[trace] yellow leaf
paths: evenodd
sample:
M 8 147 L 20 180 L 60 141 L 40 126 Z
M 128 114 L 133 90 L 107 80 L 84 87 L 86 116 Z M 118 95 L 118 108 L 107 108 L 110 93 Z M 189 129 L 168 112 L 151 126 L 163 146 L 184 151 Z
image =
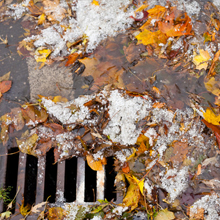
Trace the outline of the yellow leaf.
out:
M 99 6 L 99 2 L 97 0 L 93 0 L 92 3 L 93 4 L 97 6 Z
M 159 212 L 155 218 L 155 220 L 170 220 L 175 219 L 175 217 L 174 213 L 167 210 L 168 209 L 163 209 L 165 210 L 162 210 Z
M 125 206 L 131 207 L 131 211 L 135 209 L 137 206 L 138 208 L 138 203 L 141 197 L 141 196 L 140 192 L 139 187 L 131 176 L 126 174 L 127 175 L 125 175 L 130 185 L 129 185 L 126 196 L 124 197 L 123 202 Z
M 48 220 L 60 220 L 64 219 L 65 215 L 65 211 L 60 207 L 53 207 L 48 210 L 48 214 L 47 216 Z
M 135 180 L 139 187 L 141 194 L 143 195 L 144 179 L 140 180 L 142 181 L 138 180 L 135 176 L 132 176 L 134 180 Z
M 38 21 L 38 25 L 42 25 L 45 21 L 45 14 L 41 14 L 39 17 Z
M 134 157 L 136 152 L 136 149 L 134 147 L 132 148 L 133 152 L 128 158 L 127 156 L 127 161 Z
M 36 54 L 35 59 L 38 63 L 39 62 L 46 62 L 46 58 L 50 55 L 51 51 L 50 49 L 44 49 L 40 50 L 37 50 L 35 56 Z
M 96 171 L 100 171 L 103 170 L 103 166 L 101 160 L 99 160 L 95 161 L 92 155 L 87 155 L 86 158 L 88 164 L 90 168 Z
M 146 146 L 149 142 L 149 138 L 142 134 L 141 133 L 137 140 L 136 144 L 139 145 L 141 145 L 142 141 Z
M 0 78 L 0 82 L 4 81 L 8 81 L 10 77 L 10 72 L 7 73 L 1 77 Z
M 64 102 L 64 103 L 68 102 L 68 99 L 64 98 L 66 97 L 59 96 L 55 96 L 52 101 L 55 103 L 60 102 Z
M 198 55 L 194 56 L 193 61 L 193 62 L 196 66 L 196 69 L 201 70 L 201 69 L 205 69 L 206 70 L 208 66 L 208 62 L 207 64 L 206 60 L 207 62 L 210 58 L 210 56 L 208 52 L 209 51 L 205 51 L 201 49 L 200 51 L 199 49 L 200 55 Z
M 136 37 L 138 41 L 138 44 L 149 45 L 149 44 L 153 44 L 157 43 L 155 44 L 163 43 L 165 44 L 167 40 L 167 38 L 165 34 L 164 34 L 159 30 L 155 32 L 152 32 L 146 29 L 144 29 L 144 31 L 138 34 Z
M 220 115 L 216 116 L 214 112 L 209 108 L 207 108 L 205 113 L 203 113 L 203 116 L 206 121 L 214 125 L 220 125 Z
M 149 6 L 150 5 L 142 5 L 138 8 L 137 8 L 135 12 L 141 12 Z
M 25 207 L 23 201 L 22 204 L 19 208 L 19 210 L 21 214 L 21 215 L 25 217 L 25 216 L 29 215 L 31 207 L 30 203 L 29 205 L 28 203 Z
M 25 137 L 20 139 L 16 139 L 16 141 L 20 151 L 27 154 L 31 155 L 36 156 L 35 150 L 37 139 L 38 141 L 38 135 L 35 133 L 29 137 L 26 137 L 26 135 L 23 136 Z
M 204 82 L 206 89 L 212 93 L 213 94 L 217 96 L 219 96 L 220 94 L 220 81 L 214 79 L 216 78 L 212 77 L 208 79 L 208 82 L 207 80 Z

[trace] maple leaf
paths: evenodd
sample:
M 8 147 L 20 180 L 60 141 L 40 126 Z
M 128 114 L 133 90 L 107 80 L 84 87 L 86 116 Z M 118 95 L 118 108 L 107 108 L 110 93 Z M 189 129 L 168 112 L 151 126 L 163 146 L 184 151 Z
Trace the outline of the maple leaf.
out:
M 46 204 L 48 203 L 46 202 L 42 202 L 38 204 L 37 204 L 31 208 L 31 212 L 34 213 L 38 213 L 42 211 L 38 209 L 40 208 Z
M 169 37 L 181 36 L 186 35 L 192 35 L 192 26 L 190 17 L 185 13 L 183 14 L 182 12 L 176 9 L 176 7 L 172 7 L 169 15 L 167 15 L 164 21 L 159 21 L 158 23 L 158 27 L 161 32 L 166 34 Z M 184 18 L 182 18 L 183 16 L 184 15 Z
M 165 7 L 158 5 L 157 4 L 154 8 L 147 10 L 148 14 L 148 20 L 142 25 L 140 29 L 143 31 L 143 30 L 149 28 L 147 27 L 151 26 L 152 19 L 153 20 L 155 20 L 156 21 L 163 17 L 163 16 L 165 13 L 167 9 Z
M 207 108 L 205 113 L 203 113 L 203 116 L 205 120 L 209 123 L 213 124 L 214 125 L 220 125 L 220 115 L 216 115 L 210 108 Z
M 208 63 L 205 61 L 207 61 L 211 58 L 208 51 L 205 51 L 201 49 L 202 50 L 199 50 L 200 55 L 198 55 L 194 56 L 193 61 L 193 62 L 196 66 L 196 69 L 201 70 L 201 69 L 205 69 L 206 70 L 208 66 Z
M 154 43 L 158 44 L 161 43 L 165 44 L 167 40 L 167 38 L 165 34 L 164 34 L 159 30 L 155 32 L 152 32 L 146 29 L 144 29 L 144 31 L 138 34 L 136 37 L 138 41 L 138 44 L 148 45 L 149 44 L 156 44 Z

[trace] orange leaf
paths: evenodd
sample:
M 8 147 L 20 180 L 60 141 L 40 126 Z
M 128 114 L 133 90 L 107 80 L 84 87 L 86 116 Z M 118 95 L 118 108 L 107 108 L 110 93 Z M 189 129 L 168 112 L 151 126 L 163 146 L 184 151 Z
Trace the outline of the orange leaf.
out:
M 137 153 L 136 151 L 137 156 L 141 155 L 142 154 L 149 149 L 147 147 L 144 143 L 145 142 L 142 142 L 138 149 Z
M 86 158 L 87 162 L 89 166 L 92 170 L 99 171 L 103 170 L 103 166 L 101 160 L 99 160 L 95 161 L 92 155 L 87 155 Z
M 162 108 L 165 104 L 166 103 L 155 102 L 152 107 L 155 108 Z
M 171 9 L 171 13 L 167 16 L 166 17 L 164 21 L 159 21 L 158 23 L 158 27 L 161 32 L 166 34 L 169 37 L 180 36 L 187 35 L 191 35 L 192 26 L 190 17 L 186 14 L 188 13 L 184 13 L 184 18 L 182 18 L 183 14 L 182 12 L 178 10 L 174 7 L 172 8 Z
M 12 83 L 12 81 L 3 81 L 1 82 L 0 83 L 0 91 L 2 94 L 10 90 Z
M 79 56 L 79 54 L 77 53 L 72 53 L 74 54 L 70 54 L 67 59 L 68 59 L 65 65 L 65 66 L 69 66 L 75 62 Z
M 129 165 L 128 162 L 125 162 L 122 168 L 122 171 L 125 173 L 129 173 L 130 171 Z

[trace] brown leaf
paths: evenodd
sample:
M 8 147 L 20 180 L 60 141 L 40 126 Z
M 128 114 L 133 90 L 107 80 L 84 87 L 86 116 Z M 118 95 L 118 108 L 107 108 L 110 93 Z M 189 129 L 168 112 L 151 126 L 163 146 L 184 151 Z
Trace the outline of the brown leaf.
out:
M 0 91 L 2 94 L 10 90 L 12 83 L 12 81 L 3 81 L 1 82 L 0 83 Z
M 46 127 L 50 127 L 48 128 L 52 129 L 53 132 L 55 136 L 60 134 L 64 132 L 65 131 L 64 128 L 60 125 L 56 123 L 45 123 L 44 126 Z
M 139 156 L 144 153 L 144 152 L 148 150 L 149 146 L 149 142 L 146 147 L 145 143 L 144 145 L 144 141 L 142 142 L 141 143 L 139 147 L 137 152 L 136 153 L 137 156 Z
M 214 71 L 215 67 L 215 63 L 219 60 L 220 52 L 220 50 L 217 52 L 216 53 L 214 56 L 211 66 L 207 75 L 206 78 L 208 78 L 215 75 L 216 73 Z
M 38 142 L 36 149 L 37 150 L 41 151 L 41 155 L 43 156 L 47 154 L 46 153 L 52 148 L 52 142 L 50 138 L 48 139 L 40 139 Z
M 175 149 L 173 150 L 174 156 L 171 157 L 170 160 L 171 161 L 174 163 L 183 162 L 184 158 L 185 159 L 188 152 L 188 144 L 187 142 L 175 141 L 177 142 L 173 142 L 172 147 Z

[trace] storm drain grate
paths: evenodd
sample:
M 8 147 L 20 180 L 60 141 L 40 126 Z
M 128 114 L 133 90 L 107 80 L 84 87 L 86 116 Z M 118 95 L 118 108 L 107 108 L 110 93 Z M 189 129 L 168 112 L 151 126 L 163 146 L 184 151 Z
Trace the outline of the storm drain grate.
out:
M 53 165 L 54 158 L 52 149 L 45 156 L 38 159 L 32 156 L 21 153 L 21 152 L 0 158 L 1 171 L 1 177 L 0 184 L 6 188 L 9 186 L 13 187 L 9 195 L 12 199 L 19 187 L 20 189 L 16 197 L 16 201 L 13 219 L 21 219 L 22 215 L 16 215 L 24 197 L 24 204 L 37 204 L 43 202 L 50 196 L 49 201 L 52 204 L 61 205 L 65 202 L 75 202 L 78 204 L 91 204 L 99 200 L 107 199 L 108 201 L 113 200 L 117 203 L 121 202 L 122 198 L 118 192 L 117 194 L 114 185 L 114 181 L 116 174 L 114 171 L 113 166 L 114 161 L 113 158 L 108 158 L 107 164 L 102 171 L 93 171 L 82 158 L 73 158 Z M 15 153 L 19 148 L 11 148 L 7 153 Z M 0 206 L 0 212 L 6 208 L 5 204 L 1 203 Z M 36 219 L 36 216 L 31 216 L 26 219 Z

